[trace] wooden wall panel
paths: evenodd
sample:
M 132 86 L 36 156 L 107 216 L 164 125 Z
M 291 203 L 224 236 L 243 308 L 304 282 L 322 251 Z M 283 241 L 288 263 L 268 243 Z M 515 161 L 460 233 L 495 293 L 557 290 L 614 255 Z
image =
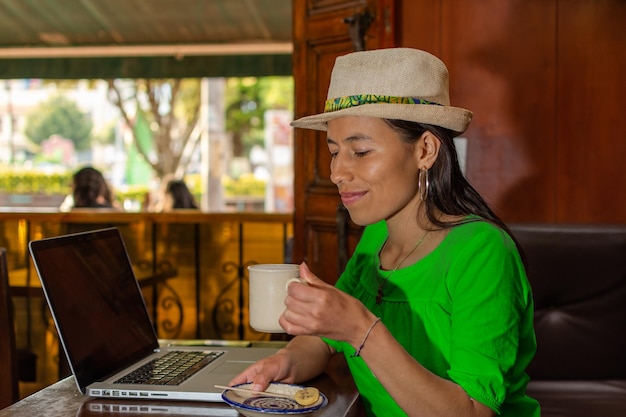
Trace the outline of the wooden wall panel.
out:
M 467 177 L 506 222 L 603 223 L 626 223 L 626 171 L 622 169 L 622 158 L 626 153 L 626 141 L 619 139 L 619 133 L 625 130 L 626 117 L 622 117 L 626 85 L 622 78 L 626 70 L 626 1 L 557 0 L 535 1 L 494 0 L 475 1 L 453 0 L 403 0 L 399 44 L 427 50 L 442 58 L 449 68 L 451 80 L 450 88 L 452 104 L 474 110 L 474 119 L 465 135 L 468 139 Z
M 328 283 L 334 284 L 338 278 L 338 259 L 337 254 L 339 251 L 337 235 L 337 228 L 335 222 L 329 220 L 334 218 L 328 219 L 321 219 L 317 222 L 313 221 L 308 221 L 307 234 L 309 237 L 309 243 L 306 247 L 307 251 L 306 256 L 307 263 L 314 271 L 318 276 L 323 278 Z
M 568 222 L 626 223 L 626 172 L 624 160 L 626 156 L 626 112 L 626 2 L 621 0 L 606 1 L 560 0 L 559 5 L 557 58 L 558 62 L 557 135 L 557 219 Z
M 424 15 L 430 8 L 435 17 L 429 27 L 440 34 L 423 36 L 423 31 L 403 30 L 401 44 L 427 50 L 440 57 L 448 67 L 450 75 L 450 91 L 452 104 L 472 110 L 474 117 L 467 132 L 463 135 L 468 141 L 467 178 L 506 221 L 553 221 L 555 205 L 554 196 L 555 152 L 554 129 L 555 99 L 555 41 L 554 37 L 555 7 L 547 7 L 541 2 L 517 2 L 497 0 L 480 1 L 442 0 L 437 2 L 423 1 L 413 3 L 415 16 Z M 410 24 L 410 18 L 405 15 L 405 25 Z
M 468 142 L 467 176 L 504 220 L 510 222 L 540 221 L 545 222 L 555 221 L 555 122 L 555 21 L 556 11 L 552 2 L 527 1 L 523 2 L 494 0 L 478 2 L 464 2 L 458 0 L 446 2 L 443 21 L 450 22 L 443 27 L 442 59 L 451 61 L 450 70 L 456 79 L 451 89 L 451 95 L 457 99 L 457 104 L 475 111 L 475 117 L 466 135 Z

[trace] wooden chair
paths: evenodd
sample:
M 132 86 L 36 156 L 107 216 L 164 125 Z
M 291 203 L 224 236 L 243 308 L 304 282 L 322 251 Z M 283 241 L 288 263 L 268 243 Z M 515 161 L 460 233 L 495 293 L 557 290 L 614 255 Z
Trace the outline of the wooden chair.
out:
M 0 248 L 0 409 L 4 408 L 16 402 L 19 398 L 19 391 L 17 361 L 16 345 L 13 315 L 13 308 L 10 293 L 8 275 L 7 257 L 5 248 Z

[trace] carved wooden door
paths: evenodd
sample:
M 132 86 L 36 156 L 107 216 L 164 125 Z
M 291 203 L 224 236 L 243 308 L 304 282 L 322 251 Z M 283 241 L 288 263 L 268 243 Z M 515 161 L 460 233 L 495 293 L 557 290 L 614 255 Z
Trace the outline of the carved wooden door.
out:
M 294 57 L 293 66 L 295 85 L 295 117 L 301 117 L 323 111 L 331 71 L 336 57 L 356 50 L 375 49 L 394 46 L 394 0 L 295 0 L 293 6 Z M 306 261 L 313 272 L 329 283 L 335 283 L 360 235 L 360 229 L 349 222 L 348 217 L 340 202 L 336 187 L 329 179 L 330 156 L 327 148 L 325 132 L 296 129 L 295 134 L 294 186 L 295 196 L 294 236 L 294 262 Z

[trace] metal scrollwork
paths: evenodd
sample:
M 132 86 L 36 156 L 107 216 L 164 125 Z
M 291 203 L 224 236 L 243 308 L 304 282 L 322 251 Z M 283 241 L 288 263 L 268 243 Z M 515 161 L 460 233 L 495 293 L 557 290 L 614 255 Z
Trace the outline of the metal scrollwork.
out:
M 151 304 L 153 311 L 153 320 L 159 337 L 172 339 L 177 337 L 181 332 L 184 319 L 183 306 L 182 299 L 176 291 L 166 280 L 176 275 L 176 269 L 169 260 L 162 260 L 155 264 L 147 260 L 141 260 L 136 263 L 138 270 L 151 272 L 151 276 L 139 281 L 142 286 L 150 286 L 153 292 L 152 297 Z M 156 314 L 160 311 L 163 314 Z
M 159 306 L 163 311 L 164 313 L 173 312 L 177 315 L 178 319 L 173 321 L 168 314 L 164 314 L 162 319 L 158 323 L 159 327 L 165 334 L 165 338 L 170 339 L 175 339 L 181 332 L 183 321 L 183 307 L 181 299 L 177 292 L 167 283 L 161 283 L 161 290 L 159 296 Z M 163 290 L 166 290 L 171 294 L 163 295 Z
M 212 322 L 218 338 L 223 338 L 227 334 L 233 334 L 237 331 L 237 336 L 239 340 L 245 340 L 245 323 L 244 314 L 246 285 L 248 282 L 248 278 L 245 272 L 248 266 L 257 263 L 254 261 L 242 264 L 238 264 L 234 262 L 227 262 L 222 265 L 222 270 L 225 276 L 229 275 L 236 274 L 222 289 L 219 294 L 212 312 Z M 237 295 L 231 294 L 232 287 L 239 283 Z
M 228 297 L 229 290 L 241 279 L 238 273 L 239 269 L 238 265 L 234 262 L 227 262 L 222 265 L 222 271 L 226 277 L 227 276 L 235 273 L 235 277 L 233 278 L 223 287 L 218 296 L 212 312 L 212 319 L 213 327 L 217 334 L 217 337 L 221 339 L 226 334 L 235 332 L 236 325 L 234 319 L 237 308 L 235 300 Z

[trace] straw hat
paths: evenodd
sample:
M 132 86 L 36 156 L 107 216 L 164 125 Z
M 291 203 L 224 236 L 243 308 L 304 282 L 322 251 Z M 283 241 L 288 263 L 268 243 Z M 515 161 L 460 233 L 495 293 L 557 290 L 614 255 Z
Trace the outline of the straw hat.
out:
M 390 48 L 351 53 L 337 58 L 332 73 L 324 113 L 303 117 L 292 122 L 291 126 L 325 131 L 329 120 L 344 116 L 366 116 L 390 119 L 397 119 L 423 123 L 444 127 L 460 134 L 466 130 L 472 117 L 472 111 L 450 106 L 448 86 L 448 72 L 445 65 L 440 59 L 425 51 L 408 48 Z

